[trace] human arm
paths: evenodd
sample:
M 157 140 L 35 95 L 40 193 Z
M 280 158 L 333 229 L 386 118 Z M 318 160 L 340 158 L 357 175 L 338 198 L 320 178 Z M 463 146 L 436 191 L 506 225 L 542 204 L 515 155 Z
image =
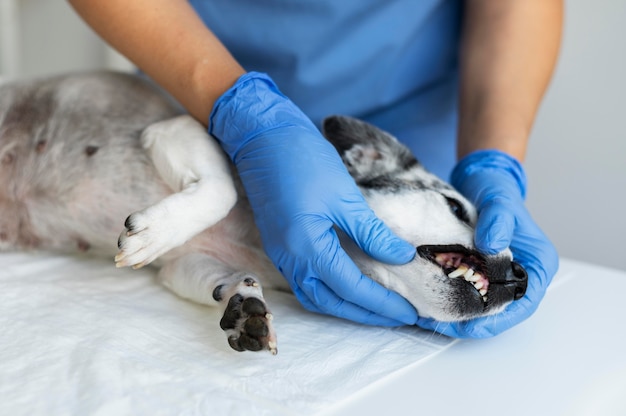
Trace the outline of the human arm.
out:
M 461 69 L 458 150 L 459 159 L 476 150 L 497 149 L 510 155 L 522 163 L 525 158 L 528 140 L 534 119 L 556 63 L 561 37 L 563 5 L 561 0 L 470 0 L 465 2 L 461 50 Z
M 181 103 L 184 108 L 199 121 L 206 125 L 215 102 L 245 71 L 216 37 L 203 23 L 186 0 L 68 0 L 81 17 L 106 41 L 140 68 Z
M 558 267 L 558 257 L 554 247 L 535 223 L 524 206 L 526 190 L 526 176 L 521 163 L 525 157 L 530 131 L 541 100 L 554 68 L 559 48 L 562 20 L 562 0 L 472 0 L 466 2 L 461 53 L 461 78 L 458 141 L 458 156 L 460 161 L 453 171 L 451 179 L 453 185 L 476 204 L 479 212 L 475 241 L 479 250 L 492 254 L 510 247 L 516 260 L 525 267 L 529 275 L 529 286 L 525 297 L 515 302 L 499 315 L 447 326 L 424 320 L 419 321 L 421 326 L 436 328 L 449 335 L 461 337 L 483 337 L 495 335 L 526 319 L 537 307 Z
M 192 115 L 206 124 L 236 165 L 250 201 L 266 252 L 288 281 L 299 300 L 308 309 L 366 323 L 384 325 L 413 324 L 417 318 L 416 311 L 406 300 L 363 275 L 342 249 L 334 227 L 342 228 L 366 253 L 382 261 L 399 264 L 411 261 L 416 249 L 395 236 L 370 210 L 333 147 L 321 135 L 310 120 L 264 75 L 246 72 L 196 15 L 185 0 L 71 0 L 72 5 L 97 32 L 176 98 Z

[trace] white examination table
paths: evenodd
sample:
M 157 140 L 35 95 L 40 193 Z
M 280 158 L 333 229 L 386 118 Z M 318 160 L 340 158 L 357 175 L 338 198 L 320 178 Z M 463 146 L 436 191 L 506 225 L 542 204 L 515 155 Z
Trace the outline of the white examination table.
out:
M 367 327 L 305 312 L 289 294 L 267 292 L 279 338 L 278 355 L 231 352 L 218 325 L 219 318 L 215 310 L 182 300 L 153 282 L 151 270 L 116 270 L 112 262 L 37 254 L 0 254 L 0 415 L 392 415 L 626 415 L 626 337 L 623 321 L 626 316 L 626 273 L 563 259 L 561 269 L 538 312 L 523 324 L 491 340 L 456 341 L 413 328 L 386 329 Z

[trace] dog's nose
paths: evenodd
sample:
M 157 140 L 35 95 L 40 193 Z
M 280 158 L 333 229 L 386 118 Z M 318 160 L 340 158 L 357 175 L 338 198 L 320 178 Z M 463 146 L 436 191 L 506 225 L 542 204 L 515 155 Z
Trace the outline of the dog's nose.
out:
M 512 272 L 511 279 L 505 279 L 508 281 L 504 285 L 510 286 L 513 291 L 514 300 L 518 300 L 523 297 L 525 293 L 527 288 L 528 276 L 526 270 L 519 264 L 513 261 L 511 264 Z
M 498 285 L 512 296 L 514 300 L 518 300 L 523 297 L 527 289 L 528 277 L 526 270 L 519 264 L 515 262 L 510 263 L 511 270 L 510 272 L 498 274 L 502 278 L 489 277 L 490 285 Z

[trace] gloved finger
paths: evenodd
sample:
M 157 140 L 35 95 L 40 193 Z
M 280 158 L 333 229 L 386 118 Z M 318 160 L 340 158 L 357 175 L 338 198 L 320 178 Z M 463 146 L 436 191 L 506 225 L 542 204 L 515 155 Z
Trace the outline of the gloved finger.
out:
M 398 294 L 384 287 L 362 273 L 343 249 L 334 230 L 330 228 L 320 237 L 319 246 L 325 250 L 312 261 L 312 274 L 304 277 L 317 276 L 330 290 L 338 298 L 389 319 L 411 325 L 415 323 L 417 316 L 415 309 L 408 301 Z M 328 313 L 336 314 L 348 312 L 341 311 L 342 304 L 327 302 L 323 299 L 323 295 L 328 294 L 317 286 L 308 284 L 309 285 L 299 284 L 300 288 L 318 305 L 323 305 Z
M 298 290 L 303 296 L 299 298 L 304 307 L 309 310 L 316 312 L 335 316 L 364 324 L 391 327 L 406 325 L 405 323 L 376 314 L 359 306 L 340 298 L 321 281 L 314 277 L 308 277 L 302 280 L 301 286 Z
M 542 287 L 547 287 L 558 270 L 559 264 L 559 260 L 558 253 L 555 247 L 547 237 L 535 223 L 526 211 L 519 219 L 521 224 L 516 233 L 516 237 L 511 244 L 511 249 L 515 260 L 519 263 L 530 273 L 536 276 L 537 283 L 540 283 Z M 529 284 L 535 284 L 535 281 L 529 279 Z
M 365 253 L 377 260 L 388 264 L 392 264 L 396 265 L 405 264 L 412 260 L 416 254 L 416 248 L 407 242 L 401 239 L 397 236 L 367 207 L 363 200 L 364 208 L 359 215 L 351 215 L 341 221 L 337 221 L 339 226 Z
M 484 203 L 479 209 L 478 217 L 475 234 L 475 243 L 478 250 L 487 254 L 496 254 L 509 247 L 513 238 L 516 226 L 516 219 L 514 207 L 507 200 L 499 198 L 494 198 Z
M 333 292 L 321 281 L 313 277 L 305 277 L 301 282 L 302 287 L 296 286 L 292 288 L 293 293 L 305 309 L 315 313 L 331 315 L 365 324 L 392 327 L 405 325 L 405 323 L 381 316 L 375 314 L 363 308 L 341 299 Z

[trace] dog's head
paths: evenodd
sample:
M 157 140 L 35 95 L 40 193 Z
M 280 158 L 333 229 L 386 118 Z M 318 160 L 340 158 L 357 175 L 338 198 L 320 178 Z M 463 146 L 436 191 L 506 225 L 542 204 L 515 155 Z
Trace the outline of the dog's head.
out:
M 477 215 L 475 207 L 450 185 L 426 170 L 409 151 L 392 136 L 369 124 L 349 117 L 334 116 L 326 119 L 323 127 L 324 135 L 335 146 L 371 208 L 396 234 L 416 247 L 417 256 L 407 265 L 395 266 L 380 263 L 360 251 L 352 241 L 342 234 L 342 245 L 365 274 L 406 298 L 417 310 L 420 316 L 433 318 L 440 321 L 460 321 L 496 313 L 513 301 L 522 297 L 526 291 L 527 277 L 525 270 L 513 260 L 509 249 L 495 255 L 485 255 L 478 252 L 474 245 L 474 231 Z

